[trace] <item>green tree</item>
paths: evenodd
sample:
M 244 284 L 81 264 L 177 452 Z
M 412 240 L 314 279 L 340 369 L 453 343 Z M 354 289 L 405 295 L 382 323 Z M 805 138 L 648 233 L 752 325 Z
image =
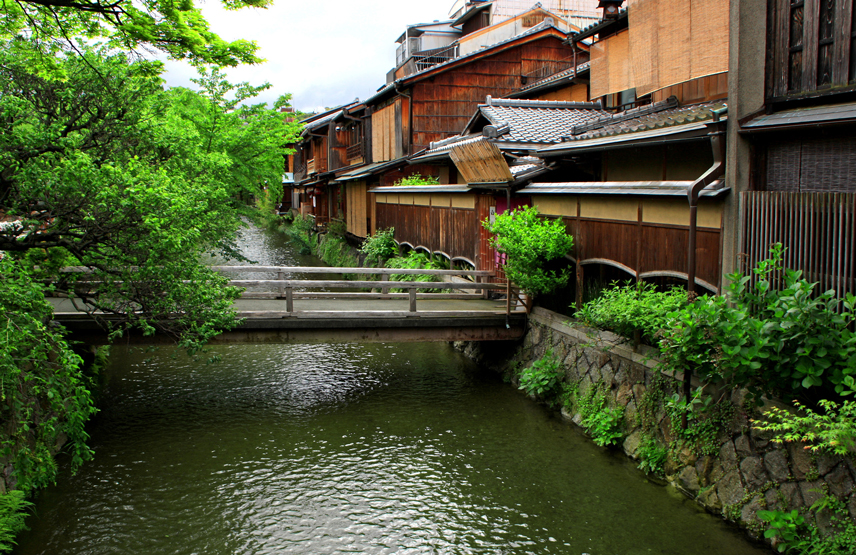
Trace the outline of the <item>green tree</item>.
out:
M 61 59 L 68 79 L 63 81 L 42 78 L 10 50 L 0 52 L 0 113 L 5 114 L 0 142 L 0 209 L 18 221 L 0 230 L 0 250 L 19 254 L 59 247 L 92 272 L 96 283 L 77 290 L 87 309 L 121 316 L 126 326 L 135 325 L 147 332 L 158 330 L 174 335 L 183 345 L 194 348 L 235 321 L 231 303 L 240 292 L 226 286 L 226 280 L 200 264 L 200 257 L 211 250 L 235 255 L 234 238 L 247 208 L 238 198 L 244 194 L 262 194 L 265 182 L 279 185 L 286 135 L 296 133 L 296 126 L 285 124 L 283 115 L 262 105 L 238 106 L 224 97 L 237 90 L 235 102 L 245 101 L 258 91 L 246 85 L 230 86 L 216 70 L 202 74 L 206 88 L 200 94 L 186 89 L 162 91 L 158 62 L 131 60 L 121 54 L 106 56 L 93 50 Z M 57 276 L 60 290 L 74 292 L 75 280 L 66 274 Z
M 482 225 L 495 235 L 491 240 L 491 245 L 499 252 L 506 255 L 505 270 L 509 279 L 533 296 L 550 292 L 565 286 L 570 278 L 570 270 L 550 268 L 549 263 L 561 259 L 570 252 L 573 246 L 573 239 L 566 231 L 562 221 L 539 218 L 537 208 L 525 206 L 509 212 L 497 215 L 493 224 L 485 220 Z
M 256 63 L 262 60 L 255 55 L 257 44 L 246 40 L 227 42 L 211 31 L 206 20 L 191 0 L 23 0 L 0 2 L 0 40 L 10 40 L 9 46 L 18 58 L 27 60 L 35 73 L 43 77 L 49 75 L 64 77 L 68 75 L 60 59 L 63 53 L 78 46 L 78 42 L 89 44 L 100 40 L 113 49 L 131 51 L 142 48 L 155 48 L 175 59 L 188 59 L 196 63 L 232 66 L 242 63 Z M 248 7 L 265 8 L 272 0 L 223 0 L 222 4 L 229 9 Z

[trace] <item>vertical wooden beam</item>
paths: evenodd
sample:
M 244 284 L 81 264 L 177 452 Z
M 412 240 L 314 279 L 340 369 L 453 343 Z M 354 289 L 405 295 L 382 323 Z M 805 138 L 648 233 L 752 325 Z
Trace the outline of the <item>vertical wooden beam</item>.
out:
M 408 291 L 409 301 L 409 312 L 417 312 L 416 303 L 416 289 L 411 287 Z
M 802 78 L 802 91 L 813 91 L 817 89 L 818 53 L 819 39 L 818 33 L 819 24 L 820 0 L 805 0 L 803 10 L 803 39 L 802 62 L 803 71 Z
M 289 286 L 286 289 L 286 311 L 290 313 L 294 311 L 293 300 L 293 288 Z
M 836 0 L 834 48 L 833 59 L 833 85 L 846 85 L 849 81 L 850 77 L 849 72 L 850 61 L 851 33 L 853 0 Z
M 775 0 L 770 2 L 770 6 L 774 6 L 775 14 L 775 32 L 773 38 L 774 58 L 774 62 L 772 74 L 773 95 L 778 97 L 786 95 L 788 90 L 789 63 L 790 7 L 790 0 Z

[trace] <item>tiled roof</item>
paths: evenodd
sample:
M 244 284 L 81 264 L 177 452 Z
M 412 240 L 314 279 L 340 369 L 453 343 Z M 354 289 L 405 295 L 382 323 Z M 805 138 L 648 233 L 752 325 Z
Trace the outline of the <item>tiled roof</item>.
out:
M 565 78 L 574 76 L 574 75 L 588 71 L 590 68 L 590 62 L 585 62 L 576 66 L 576 70 L 572 67 L 561 71 L 521 87 L 520 91 L 527 91 L 534 88 L 540 88 L 556 81 L 559 81 Z
M 479 106 L 480 111 L 497 129 L 508 125 L 508 131 L 493 140 L 499 145 L 503 143 L 528 143 L 545 144 L 560 143 L 563 137 L 569 135 L 575 126 L 610 115 L 601 109 L 600 104 L 551 101 L 504 99 L 488 99 L 488 104 Z
M 642 110 L 637 117 L 628 117 L 627 113 L 623 112 L 586 123 L 585 127 L 579 126 L 575 129 L 575 134 L 567 133 L 563 140 L 568 142 L 607 137 L 652 130 L 709 120 L 713 119 L 713 110 L 718 110 L 726 107 L 726 100 L 720 100 L 685 106 L 667 108 L 646 112 Z M 642 106 L 639 110 L 646 108 Z

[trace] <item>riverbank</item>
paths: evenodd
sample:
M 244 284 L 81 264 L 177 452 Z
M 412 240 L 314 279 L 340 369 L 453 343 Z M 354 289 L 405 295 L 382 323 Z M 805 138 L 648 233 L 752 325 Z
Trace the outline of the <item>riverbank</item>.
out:
M 729 391 L 716 413 L 706 420 L 692 421 L 688 430 L 683 432 L 669 407 L 672 393 L 678 391 L 684 376 L 658 372 L 657 349 L 634 343 L 617 335 L 576 325 L 566 317 L 537 307 L 530 316 L 529 329 L 521 343 L 499 349 L 474 343 L 456 345 L 469 357 L 493 368 L 517 386 L 520 370 L 551 356 L 560 361 L 566 393 L 560 401 L 563 416 L 577 425 L 583 424 L 585 408 L 580 402 L 601 395 L 610 409 L 621 412 L 621 438 L 618 449 L 710 512 L 741 526 L 756 540 L 769 525 L 760 519 L 758 513 L 764 510 L 799 511 L 806 514 L 822 535 L 852 532 L 856 527 L 856 461 L 852 458 L 809 452 L 803 444 L 789 443 L 783 446 L 770 442 L 770 436 L 753 429 L 751 420 L 759 413 L 745 403 L 745 392 Z M 850 528 L 839 519 L 850 520 Z

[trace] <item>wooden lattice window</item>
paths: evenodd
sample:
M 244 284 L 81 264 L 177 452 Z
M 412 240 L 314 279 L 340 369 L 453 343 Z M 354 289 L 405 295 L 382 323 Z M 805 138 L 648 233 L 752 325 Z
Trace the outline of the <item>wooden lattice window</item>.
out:
M 809 95 L 828 94 L 853 90 L 856 79 L 856 29 L 853 13 L 853 0 L 769 0 L 768 6 L 770 10 L 768 38 L 769 59 L 767 97 L 778 100 Z

